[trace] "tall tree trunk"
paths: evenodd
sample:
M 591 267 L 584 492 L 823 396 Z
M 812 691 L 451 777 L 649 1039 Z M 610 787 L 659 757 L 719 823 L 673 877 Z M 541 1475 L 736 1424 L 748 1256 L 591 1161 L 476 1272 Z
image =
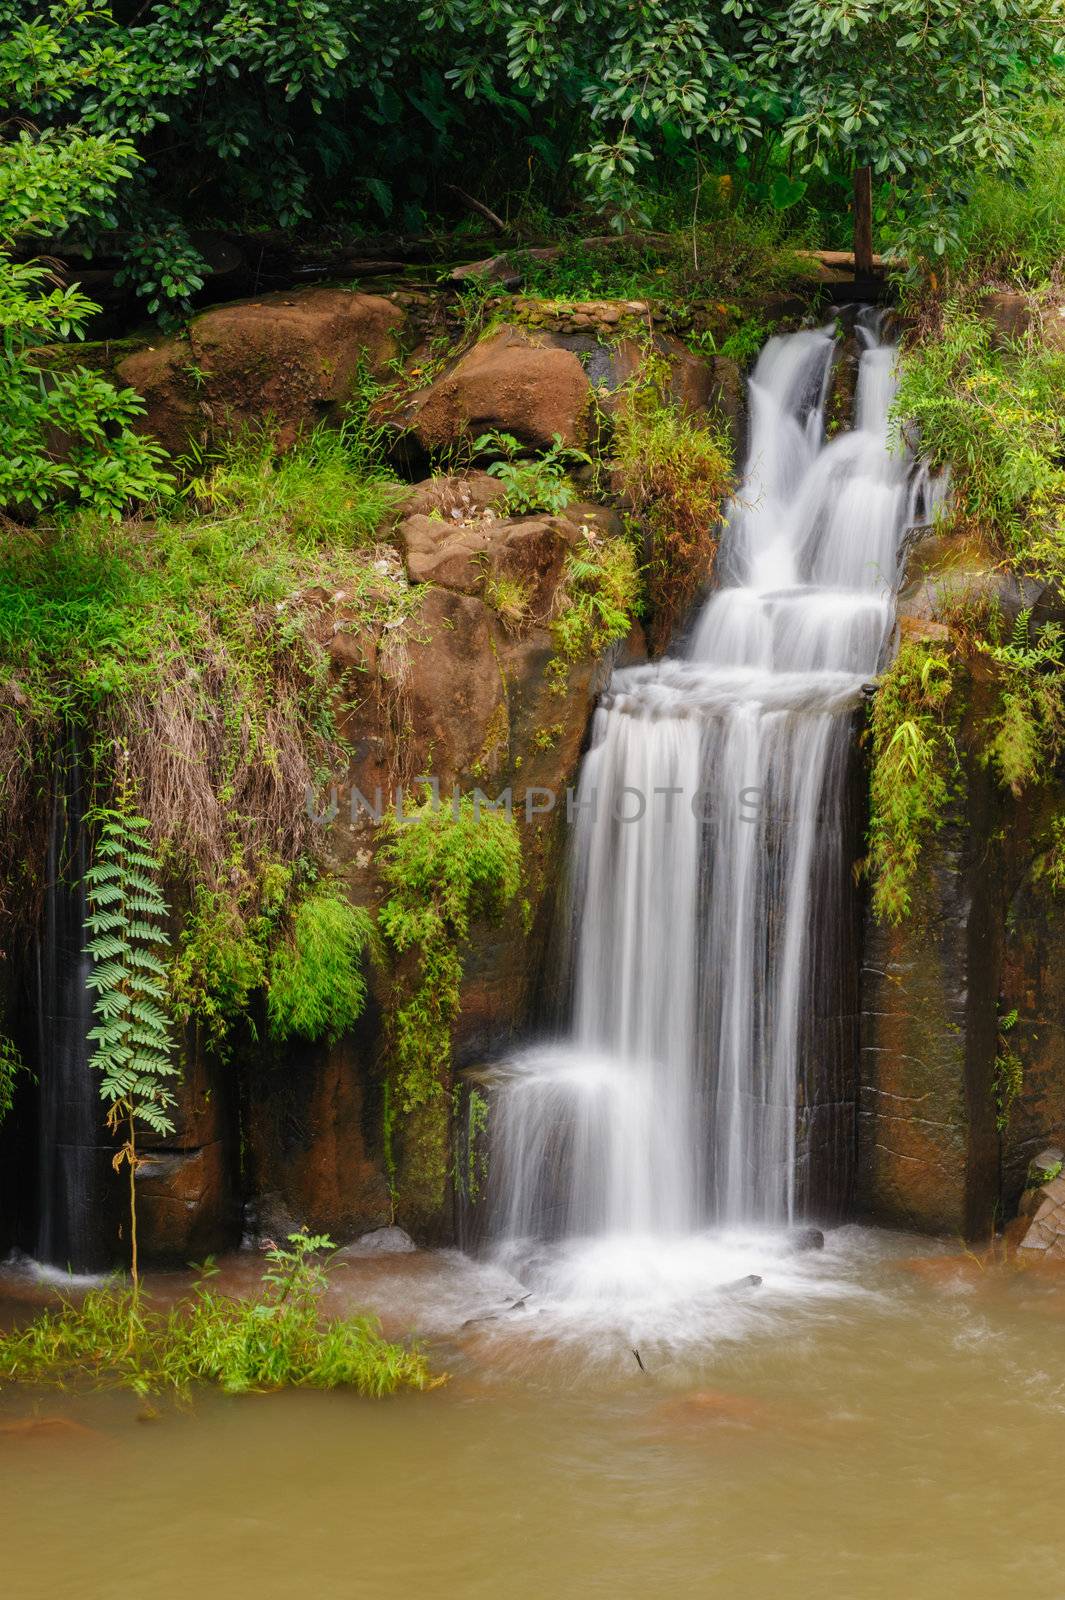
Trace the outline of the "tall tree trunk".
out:
M 853 198 L 854 220 L 853 234 L 855 271 L 855 277 L 868 277 L 872 275 L 873 267 L 872 182 L 872 175 L 870 166 L 860 166 L 855 169 Z

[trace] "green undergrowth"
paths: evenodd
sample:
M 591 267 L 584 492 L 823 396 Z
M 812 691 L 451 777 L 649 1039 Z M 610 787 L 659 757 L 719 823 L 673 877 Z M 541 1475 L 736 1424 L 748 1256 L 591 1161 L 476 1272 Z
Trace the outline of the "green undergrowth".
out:
M 379 943 L 372 917 L 365 909 L 352 905 L 339 883 L 326 879 L 294 887 L 294 878 L 314 874 L 306 863 L 291 869 L 272 861 L 244 894 L 198 888 L 186 919 L 170 974 L 170 997 L 178 1018 L 196 1025 L 205 1041 L 220 1055 L 230 1055 L 236 1030 L 243 1025 L 254 1042 L 258 1038 L 256 996 L 265 994 L 265 1018 L 268 1035 L 280 1044 L 297 1037 L 311 1041 L 334 1040 L 359 1020 L 367 998 L 366 960 L 379 958 Z
M 640 382 L 623 396 L 617 415 L 613 444 L 613 460 L 619 492 L 632 509 L 633 520 L 644 539 L 646 565 L 643 573 L 647 608 L 651 615 L 653 642 L 664 647 L 712 573 L 725 498 L 733 487 L 734 471 L 731 443 L 723 426 L 714 420 L 707 424 L 693 419 L 668 395 L 669 366 L 649 354 Z
M 599 242 L 583 240 L 563 241 L 554 257 L 546 260 L 518 251 L 509 260 L 521 274 L 523 293 L 560 301 L 653 299 L 664 306 L 674 306 L 682 318 L 690 319 L 696 302 L 716 302 L 723 311 L 734 300 L 752 301 L 785 290 L 816 275 L 811 263 L 797 252 L 803 245 L 820 242 L 812 236 L 797 235 L 784 213 L 758 208 L 741 208 L 729 203 L 727 187 L 721 186 L 717 203 L 704 201 L 696 226 L 680 226 L 671 218 L 669 232 L 636 234 L 630 242 L 622 239 Z
M 896 428 L 910 438 L 934 467 L 951 467 L 954 527 L 964 524 L 989 547 L 1020 570 L 1060 579 L 1065 576 L 1065 355 L 1042 344 L 1037 326 L 1017 342 L 995 342 L 992 326 L 972 302 L 958 298 L 947 301 L 920 339 L 905 351 L 893 414 Z
M 878 918 L 897 924 L 908 915 L 923 849 L 941 827 L 960 775 L 955 739 L 957 708 L 954 702 L 955 677 L 950 655 L 919 641 L 903 644 L 891 668 L 881 679 L 872 707 L 869 731 L 872 759 L 868 856 L 865 865 L 872 884 L 873 909 Z
M 396 959 L 396 974 L 386 1027 L 388 1094 L 386 1109 L 387 1156 L 394 1183 L 397 1166 L 392 1142 L 399 1120 L 427 1108 L 429 1116 L 418 1117 L 418 1142 L 432 1152 L 433 1171 L 420 1186 L 442 1199 L 446 1173 L 447 1138 L 440 1135 L 449 1118 L 452 1032 L 458 1014 L 466 951 L 476 922 L 497 923 L 519 892 L 522 867 L 521 843 L 514 817 L 464 796 L 459 803 L 435 806 L 429 798 L 402 823 L 391 817 L 382 821 L 383 844 L 377 859 L 388 895 L 377 916 L 380 932 Z M 440 1124 L 433 1138 L 427 1123 Z
M 570 669 L 580 661 L 600 654 L 625 638 L 644 609 L 644 594 L 638 558 L 630 538 L 606 535 L 591 527 L 584 528 L 579 544 L 568 555 L 559 588 L 551 630 L 554 653 L 548 669 L 554 691 L 562 695 L 567 687 Z
M 377 460 L 375 440 L 354 424 L 339 432 L 316 432 L 280 458 L 266 433 L 242 440 L 196 468 L 183 499 L 147 517 L 116 525 L 84 514 L 43 530 L 0 529 L 0 823 L 10 912 L 33 906 L 42 868 L 25 825 L 47 783 L 52 750 L 72 735 L 87 753 L 90 788 L 107 798 L 117 747 L 124 750 L 126 773 L 167 874 L 202 926 L 216 930 L 224 957 L 218 986 L 242 990 L 250 947 L 239 925 L 276 916 L 274 865 L 289 874 L 287 888 L 299 887 L 313 842 L 305 795 L 335 769 L 344 747 L 335 720 L 339 688 L 316 622 L 325 596 L 336 595 L 351 625 L 385 623 L 405 615 L 413 605 L 406 585 L 382 576 L 374 564 L 375 536 L 383 523 L 385 535 L 404 490 Z M 339 686 L 340 699 L 362 695 L 359 674 L 351 669 Z
M 975 174 L 957 216 L 955 233 L 946 257 L 947 267 L 970 282 L 1007 283 L 1035 289 L 1060 278 L 1065 257 L 1065 117 L 1059 107 L 1039 107 L 1028 115 L 1031 144 L 1007 173 L 984 171 Z
M 216 1386 L 228 1393 L 266 1392 L 291 1386 L 324 1389 L 347 1387 L 367 1396 L 386 1396 L 401 1388 L 425 1389 L 433 1384 L 421 1352 L 385 1341 L 371 1318 L 326 1318 L 320 1301 L 327 1284 L 329 1238 L 300 1232 L 268 1250 L 261 1290 L 256 1299 L 236 1298 L 213 1289 L 209 1272 L 202 1277 L 191 1296 L 169 1309 L 154 1306 L 149 1297 L 115 1284 L 91 1290 L 79 1304 L 65 1296 L 57 1308 L 41 1312 L 26 1328 L 0 1336 L 0 1379 L 58 1388 L 128 1388 L 144 1396 L 169 1392 L 184 1395 L 202 1386 Z
M 1065 746 L 1065 636 L 1058 622 L 1038 622 L 1026 607 L 1009 624 L 996 593 L 995 568 L 1015 579 L 1034 578 L 1052 598 L 1065 581 L 1065 356 L 1041 341 L 1039 297 L 1030 300 L 1031 328 L 1012 342 L 996 334 L 973 287 L 931 308 L 903 357 L 901 383 L 893 413 L 895 429 L 935 467 L 950 467 L 952 495 L 936 532 L 963 557 L 956 585 L 943 573 L 936 583 L 935 621 L 951 630 L 944 648 L 905 646 L 877 693 L 872 722 L 872 810 L 869 859 L 877 913 L 897 922 L 907 911 L 922 846 L 936 829 L 958 770 L 950 724 L 952 682 L 979 681 L 978 714 L 967 728 L 970 759 L 990 769 L 1003 792 L 1017 798 L 1033 787 L 1053 784 Z M 1054 889 L 1063 882 L 1053 820 L 1042 872 Z

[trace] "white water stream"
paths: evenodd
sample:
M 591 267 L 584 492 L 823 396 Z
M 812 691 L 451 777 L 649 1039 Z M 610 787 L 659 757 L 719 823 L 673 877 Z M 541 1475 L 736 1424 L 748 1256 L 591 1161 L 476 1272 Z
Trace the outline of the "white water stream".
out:
M 750 382 L 750 446 L 745 475 L 721 542 L 718 588 L 705 605 L 683 654 L 616 673 L 595 715 L 590 749 L 581 771 L 572 864 L 572 1015 L 569 1036 L 510 1059 L 496 1076 L 491 1115 L 492 1231 L 503 1258 L 526 1281 L 559 1295 L 658 1295 L 664 1280 L 678 1291 L 737 1272 L 736 1249 L 706 1229 L 775 1228 L 803 1209 L 801 1087 L 819 1065 L 803 1058 L 816 965 L 832 961 L 836 940 L 823 890 L 830 875 L 846 869 L 841 823 L 854 709 L 889 644 L 903 534 L 930 501 L 930 485 L 911 457 L 889 447 L 888 415 L 896 384 L 896 349 L 881 340 L 874 314 L 862 313 L 857 330 L 862 343 L 853 429 L 826 439 L 825 405 L 838 346 L 833 327 L 770 339 Z

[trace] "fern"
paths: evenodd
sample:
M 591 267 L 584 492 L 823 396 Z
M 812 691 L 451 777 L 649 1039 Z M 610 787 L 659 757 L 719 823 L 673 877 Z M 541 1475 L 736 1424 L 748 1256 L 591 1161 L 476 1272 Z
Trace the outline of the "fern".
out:
M 0 1034 L 0 1126 L 14 1105 L 15 1082 L 18 1075 L 28 1070 L 14 1042 L 6 1034 Z
M 353 1026 L 363 1012 L 368 991 L 362 963 L 366 952 L 377 958 L 379 943 L 372 917 L 365 909 L 351 905 L 339 885 L 325 883 L 309 893 L 296 910 L 290 938 L 275 951 L 270 966 L 268 1008 L 271 1032 L 279 1041 L 298 1035 L 314 1041 L 324 1037 L 333 1041 Z
M 150 844 L 147 821 L 130 810 L 127 797 L 121 796 L 118 809 L 94 813 L 97 833 L 93 862 L 86 874 L 88 906 L 86 952 L 94 962 L 88 980 L 96 1023 L 88 1037 L 96 1046 L 89 1064 L 101 1074 L 100 1096 L 108 1107 L 107 1126 L 124 1140 L 113 1161 L 116 1172 L 126 1165 L 129 1173 L 132 1273 L 135 1293 L 138 1282 L 135 1181 L 138 1159 L 136 1144 L 138 1123 L 160 1136 L 174 1132 L 172 1082 L 179 1074 L 173 1063 L 174 1042 L 167 1007 L 166 969 L 162 953 L 170 942 L 163 923 L 169 911 L 158 885 L 159 864 Z

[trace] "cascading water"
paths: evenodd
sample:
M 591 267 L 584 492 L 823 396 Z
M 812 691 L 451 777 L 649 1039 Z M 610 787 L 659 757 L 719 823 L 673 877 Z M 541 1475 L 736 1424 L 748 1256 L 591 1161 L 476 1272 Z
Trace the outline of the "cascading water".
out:
M 40 1080 L 38 1229 L 35 1252 L 38 1261 L 78 1271 L 94 1270 L 109 1264 L 109 1236 L 104 1198 L 110 1155 L 96 1078 L 89 1065 L 89 1031 L 93 1023 L 91 995 L 86 982 L 90 965 L 85 946 L 87 844 L 81 764 L 74 740 L 57 761 L 47 859 L 43 926 L 37 961 L 38 1075 Z
M 817 937 L 819 888 L 844 860 L 841 820 L 854 708 L 881 660 L 891 631 L 902 536 L 931 494 L 925 473 L 887 440 L 897 352 L 881 338 L 876 314 L 865 311 L 856 324 L 862 344 L 853 430 L 827 440 L 823 415 L 839 344 L 833 327 L 770 339 L 750 382 L 750 446 L 746 472 L 721 544 L 718 589 L 703 608 L 684 655 L 616 672 L 598 710 L 580 779 L 572 867 L 572 1029 L 563 1042 L 528 1051 L 502 1066 L 494 1078 L 491 1121 L 491 1228 L 504 1256 L 532 1282 L 546 1241 L 615 1241 L 625 1259 L 609 1270 L 627 1282 L 707 1225 L 772 1224 L 791 1221 L 801 1203 L 798 1121 L 804 1072 L 804 1016 L 829 939 Z

